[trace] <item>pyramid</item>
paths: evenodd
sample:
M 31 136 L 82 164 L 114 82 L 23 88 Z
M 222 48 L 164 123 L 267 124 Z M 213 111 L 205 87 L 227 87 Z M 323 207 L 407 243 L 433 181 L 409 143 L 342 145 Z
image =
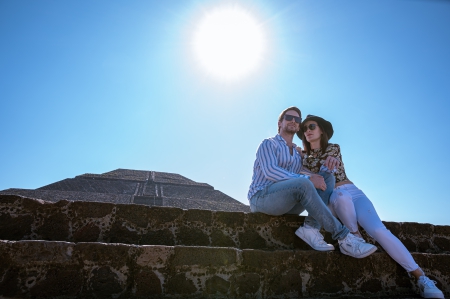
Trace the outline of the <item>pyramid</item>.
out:
M 122 169 L 117 169 L 112 171 L 101 174 L 86 173 L 73 178 L 69 178 L 35 189 L 7 189 L 0 192 L 0 194 L 19 195 L 49 201 L 59 200 L 101 202 L 129 204 L 141 204 L 151 206 L 158 206 L 175 207 L 185 209 L 196 209 L 237 212 L 250 212 L 249 207 L 209 185 L 209 184 L 196 182 L 178 174 L 153 171 Z

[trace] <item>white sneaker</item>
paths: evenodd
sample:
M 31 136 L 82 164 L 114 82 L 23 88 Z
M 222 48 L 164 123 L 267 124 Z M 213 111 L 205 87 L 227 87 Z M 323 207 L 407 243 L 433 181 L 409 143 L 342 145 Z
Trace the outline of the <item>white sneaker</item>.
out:
M 436 286 L 436 281 L 432 280 L 425 276 L 421 276 L 418 280 L 418 285 L 420 293 L 421 296 L 425 298 L 444 298 L 444 295 L 441 290 L 439 290 Z
M 332 244 L 328 244 L 324 241 L 324 237 L 323 236 L 319 231 L 318 229 L 311 227 L 307 227 L 301 226 L 296 230 L 295 234 L 309 245 L 314 249 L 320 251 L 331 251 L 335 249 L 333 245 Z
M 338 240 L 340 248 L 340 251 L 344 254 L 357 258 L 363 258 L 368 256 L 376 251 L 377 247 L 371 244 L 367 243 L 361 238 L 357 237 L 350 233 L 342 240 Z

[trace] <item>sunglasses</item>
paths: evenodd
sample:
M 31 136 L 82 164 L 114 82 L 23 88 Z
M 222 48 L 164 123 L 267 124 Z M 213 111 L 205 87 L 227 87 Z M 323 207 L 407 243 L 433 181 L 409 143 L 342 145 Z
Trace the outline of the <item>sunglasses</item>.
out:
M 299 124 L 302 122 L 302 118 L 300 117 L 295 116 L 291 115 L 289 115 L 285 114 L 284 117 L 285 120 L 288 121 L 292 121 L 294 119 L 296 123 L 300 123 Z
M 312 131 L 316 129 L 317 125 L 315 124 L 310 124 L 307 126 L 305 126 L 304 125 L 303 130 L 305 133 L 308 129 Z

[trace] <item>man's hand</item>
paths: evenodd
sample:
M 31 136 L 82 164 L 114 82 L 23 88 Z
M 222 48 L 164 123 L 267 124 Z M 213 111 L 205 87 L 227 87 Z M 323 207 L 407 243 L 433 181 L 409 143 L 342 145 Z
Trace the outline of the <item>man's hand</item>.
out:
M 325 166 L 331 171 L 340 166 L 340 162 L 337 158 L 330 156 L 328 156 L 325 161 L 324 163 L 324 167 Z
M 300 155 L 301 156 L 304 158 L 304 153 L 301 147 L 297 146 L 296 149 L 297 151 Z
M 315 174 L 311 174 L 310 177 L 310 179 L 316 189 L 321 189 L 319 190 L 325 191 L 326 189 L 326 184 L 323 177 L 321 175 Z

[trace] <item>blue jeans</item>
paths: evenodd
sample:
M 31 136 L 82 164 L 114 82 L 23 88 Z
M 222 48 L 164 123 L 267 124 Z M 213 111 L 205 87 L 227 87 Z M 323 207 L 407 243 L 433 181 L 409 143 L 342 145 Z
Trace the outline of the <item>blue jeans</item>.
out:
M 320 173 L 324 178 L 328 188 L 324 191 L 317 191 L 311 181 L 306 178 L 297 178 L 276 182 L 255 193 L 250 200 L 250 204 L 251 212 L 259 212 L 271 215 L 277 216 L 285 214 L 299 214 L 306 210 L 309 213 L 305 220 L 305 224 L 315 228 L 319 229 L 323 226 L 325 230 L 331 233 L 334 240 L 341 239 L 345 237 L 350 231 L 338 221 L 332 214 L 328 208 L 329 198 L 334 188 L 334 184 L 335 180 L 333 174 L 324 173 Z

